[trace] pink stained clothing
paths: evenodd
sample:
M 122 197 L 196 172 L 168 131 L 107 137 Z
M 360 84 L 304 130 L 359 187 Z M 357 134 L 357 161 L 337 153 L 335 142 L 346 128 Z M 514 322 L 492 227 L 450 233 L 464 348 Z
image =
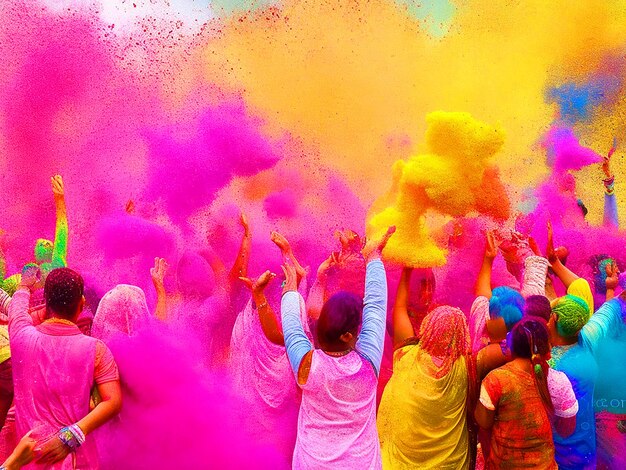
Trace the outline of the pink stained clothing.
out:
M 258 311 L 252 307 L 251 298 L 238 316 L 233 329 L 230 347 L 230 369 L 233 376 L 233 385 L 238 392 L 243 395 L 252 408 L 248 423 L 256 440 L 270 440 L 285 457 L 285 463 L 290 465 L 296 438 L 298 413 L 301 400 L 301 393 L 293 379 L 293 373 L 284 346 L 276 345 L 267 339 L 261 327 Z M 305 304 L 301 301 L 300 309 L 303 325 L 307 325 Z M 310 338 L 310 331 L 305 331 Z
M 138 287 L 130 285 L 118 285 L 105 294 L 100 301 L 91 327 L 91 335 L 107 343 L 117 334 L 122 334 L 127 336 L 131 336 L 152 317 L 148 309 L 144 292 Z
M 472 353 L 476 353 L 489 344 L 489 336 L 486 329 L 486 323 L 489 318 L 489 299 L 484 296 L 478 296 L 474 301 L 471 307 L 468 321 L 472 348 Z
M 298 420 L 298 433 L 293 460 L 293 469 L 308 469 L 333 468 L 340 469 L 378 469 L 382 468 L 380 447 L 376 425 L 376 400 L 377 378 L 374 368 L 370 362 L 354 350 L 342 357 L 331 356 L 316 348 L 312 354 L 311 367 L 306 384 L 302 385 L 303 397 Z M 333 436 L 333 445 L 328 445 L 328 435 Z
M 622 427 L 626 427 L 626 414 L 615 414 L 603 410 L 596 414 L 597 458 L 597 466 L 598 470 L 605 470 L 622 469 L 626 468 L 626 434 L 620 430 L 620 422 L 622 422 Z
M 90 393 L 93 385 L 119 380 L 119 374 L 111 353 L 101 341 L 82 334 L 75 324 L 47 322 L 33 327 L 33 321 L 28 312 L 30 293 L 22 288 L 14 294 L 9 311 L 9 332 L 11 339 L 15 394 L 16 434 L 22 436 L 33 429 L 39 439 L 56 434 L 61 428 L 77 422 L 89 413 Z M 89 438 L 75 453 L 70 454 L 61 462 L 51 465 L 33 463 L 23 468 L 30 469 L 98 469 L 98 457 L 94 440 Z

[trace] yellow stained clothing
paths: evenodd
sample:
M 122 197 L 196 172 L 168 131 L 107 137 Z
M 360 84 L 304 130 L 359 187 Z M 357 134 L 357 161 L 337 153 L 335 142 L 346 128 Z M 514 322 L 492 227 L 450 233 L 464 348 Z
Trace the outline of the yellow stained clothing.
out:
M 2 363 L 11 357 L 11 352 L 9 342 L 8 328 L 7 325 L 0 325 L 0 363 Z
M 578 278 L 570 284 L 567 290 L 567 294 L 576 296 L 584 300 L 587 304 L 589 306 L 590 314 L 594 314 L 594 304 L 593 297 L 589 283 L 583 278 Z
M 394 374 L 384 390 L 379 409 L 377 423 L 381 446 L 383 469 L 406 469 L 410 468 L 431 469 L 468 469 L 470 458 L 468 450 L 468 433 L 466 425 L 466 402 L 468 390 L 468 372 L 465 358 L 461 357 L 455 362 L 447 375 L 439 379 L 434 378 L 435 367 L 431 356 L 422 350 L 418 344 L 399 348 L 394 354 Z

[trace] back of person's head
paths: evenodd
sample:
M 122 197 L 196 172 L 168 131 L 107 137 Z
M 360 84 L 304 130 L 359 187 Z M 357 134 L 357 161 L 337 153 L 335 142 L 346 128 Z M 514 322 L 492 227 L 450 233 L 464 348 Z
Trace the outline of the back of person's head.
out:
M 529 359 L 532 366 L 534 379 L 541 398 L 548 412 L 553 413 L 554 409 L 547 383 L 547 377 L 549 368 L 547 361 L 550 351 L 549 335 L 546 323 L 541 318 L 526 317 L 521 320 L 513 327 L 510 337 L 510 346 L 514 357 Z
M 490 319 L 502 317 L 505 322 L 508 332 L 522 318 L 524 307 L 524 299 L 520 293 L 514 289 L 506 286 L 500 286 L 492 290 L 492 296 L 489 302 L 489 307 Z
M 39 265 L 40 264 L 52 261 L 52 258 L 54 245 L 52 241 L 45 239 L 38 239 L 36 242 L 34 251 L 35 259 Z
M 141 288 L 135 286 L 122 284 L 117 286 L 105 294 L 100 301 L 93 320 L 92 331 L 92 336 L 102 340 L 107 344 L 112 337 L 119 333 L 127 336 L 131 336 L 148 321 L 151 316 L 147 306 L 145 294 Z
M 456 360 L 469 354 L 471 347 L 469 331 L 465 315 L 460 309 L 446 305 L 435 308 L 427 314 L 420 326 L 419 335 L 419 342 L 420 348 L 431 356 L 443 359 L 442 364 L 435 374 L 435 378 L 441 378 L 449 372 Z
M 340 291 L 329 298 L 323 305 L 317 325 L 317 334 L 318 340 L 322 349 L 326 346 L 338 345 L 346 341 L 341 337 L 348 333 L 355 337 L 358 333 L 359 327 L 361 323 L 363 304 L 362 298 L 350 292 Z
M 180 259 L 177 265 L 177 275 L 179 291 L 185 296 L 203 298 L 209 297 L 213 293 L 215 286 L 215 276 L 208 262 L 199 254 L 192 251 L 186 251 Z
M 550 318 L 551 312 L 552 312 L 550 302 L 545 296 L 541 295 L 531 295 L 525 299 L 524 315 L 530 317 L 537 317 L 542 319 L 547 322 Z
M 84 287 L 84 282 L 80 274 L 68 268 L 59 268 L 53 270 L 47 275 L 44 288 L 44 293 L 47 310 L 62 318 L 74 321 L 81 310 L 84 303 L 83 297 Z
M 572 337 L 577 336 L 580 331 L 590 318 L 591 313 L 588 305 L 582 298 L 569 294 L 555 300 L 552 305 L 552 311 L 556 316 L 556 327 L 558 334 L 564 337 Z
M 592 264 L 594 284 L 595 291 L 600 294 L 606 294 L 606 285 L 607 273 L 606 271 L 607 267 L 612 265 L 615 261 L 614 259 L 605 255 L 599 255 L 592 260 Z

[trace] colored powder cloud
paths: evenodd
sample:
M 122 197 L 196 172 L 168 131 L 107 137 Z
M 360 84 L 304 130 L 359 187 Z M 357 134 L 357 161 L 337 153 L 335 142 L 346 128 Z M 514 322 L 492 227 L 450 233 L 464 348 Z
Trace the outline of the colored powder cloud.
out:
M 584 167 L 595 163 L 599 163 L 603 161 L 603 157 L 591 149 L 580 144 L 573 131 L 569 128 L 553 126 L 543 139 L 542 144 L 545 148 L 547 152 L 547 163 L 558 172 L 569 170 L 579 170 Z
M 489 166 L 505 141 L 502 130 L 477 120 L 467 113 L 434 112 L 427 116 L 428 127 L 425 140 L 426 153 L 411 157 L 407 162 L 399 161 L 394 165 L 394 183 L 397 193 L 393 204 L 371 216 L 368 222 L 368 235 L 379 236 L 388 226 L 395 225 L 397 230 L 385 250 L 386 258 L 414 267 L 442 266 L 445 262 L 446 250 L 438 246 L 430 235 L 426 222 L 427 211 L 432 211 L 452 217 L 462 217 L 473 211 L 479 211 L 485 215 L 504 220 L 509 216 L 508 198 L 497 173 Z M 489 190 L 484 191 L 484 182 Z

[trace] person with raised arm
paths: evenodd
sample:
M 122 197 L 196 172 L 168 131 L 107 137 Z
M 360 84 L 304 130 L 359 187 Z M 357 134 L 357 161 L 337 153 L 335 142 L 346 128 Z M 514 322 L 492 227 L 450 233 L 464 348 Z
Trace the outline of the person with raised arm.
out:
M 35 451 L 40 468 L 56 469 L 77 468 L 98 469 L 98 456 L 94 440 L 89 438 L 90 433 L 117 415 L 121 408 L 122 398 L 118 369 L 110 350 L 102 341 L 82 334 L 75 323 L 84 305 L 84 285 L 82 277 L 70 268 L 60 268 L 50 271 L 44 285 L 47 318 L 42 324 L 35 326 L 28 310 L 31 292 L 39 282 L 39 271 L 31 267 L 23 271 L 19 288 L 14 295 L 9 308 L 9 332 L 14 363 L 13 376 L 15 390 L 16 430 L 19 436 L 36 429 L 38 445 Z M 90 392 L 95 385 L 101 399 L 100 403 L 90 411 Z
M 297 274 L 295 266 L 287 260 L 283 267 L 286 279 L 281 304 L 281 311 L 286 350 L 296 382 L 302 390 L 302 399 L 298 419 L 298 430 L 293 459 L 293 469 L 332 468 L 381 468 L 380 446 L 376 429 L 376 393 L 378 376 L 383 352 L 387 303 L 387 281 L 380 255 L 396 228 L 391 227 L 380 241 L 370 240 L 361 251 L 367 263 L 364 299 L 347 292 L 338 292 L 323 304 L 317 326 L 317 338 L 320 348 L 316 349 L 305 333 L 300 314 L 301 297 L 297 290 Z
M 248 420 L 249 425 L 255 439 L 261 442 L 269 440 L 284 457 L 286 467 L 291 463 L 296 437 L 298 412 L 301 397 L 297 386 L 291 377 L 291 368 L 285 350 L 283 332 L 272 305 L 278 303 L 278 298 L 266 293 L 266 289 L 276 276 L 273 272 L 265 271 L 258 278 L 240 277 L 241 282 L 248 288 L 251 294 L 243 310 L 239 313 L 232 332 L 230 350 L 230 367 L 236 390 L 246 398 L 252 410 Z M 294 266 L 298 266 L 298 285 L 305 280 L 305 271 L 300 266 L 287 239 L 280 233 L 273 231 L 269 237 L 280 250 L 283 260 L 289 260 Z M 307 336 L 311 337 L 308 327 L 304 302 L 300 303 L 300 314 Z
M 60 175 L 56 175 L 51 178 L 52 193 L 53 192 L 56 211 L 56 225 L 54 242 L 46 239 L 38 239 L 35 246 L 34 253 L 36 264 L 39 265 L 41 272 L 41 279 L 40 284 L 45 283 L 45 278 L 50 271 L 54 269 L 67 266 L 68 236 L 69 232 L 65 199 L 65 190 L 63 180 Z M 20 283 L 21 274 L 17 273 L 5 279 L 4 276 L 5 264 L 4 255 L 0 249 L 0 263 L 2 278 L 0 281 L 0 288 L 4 289 L 9 295 L 13 295 L 15 291 Z

